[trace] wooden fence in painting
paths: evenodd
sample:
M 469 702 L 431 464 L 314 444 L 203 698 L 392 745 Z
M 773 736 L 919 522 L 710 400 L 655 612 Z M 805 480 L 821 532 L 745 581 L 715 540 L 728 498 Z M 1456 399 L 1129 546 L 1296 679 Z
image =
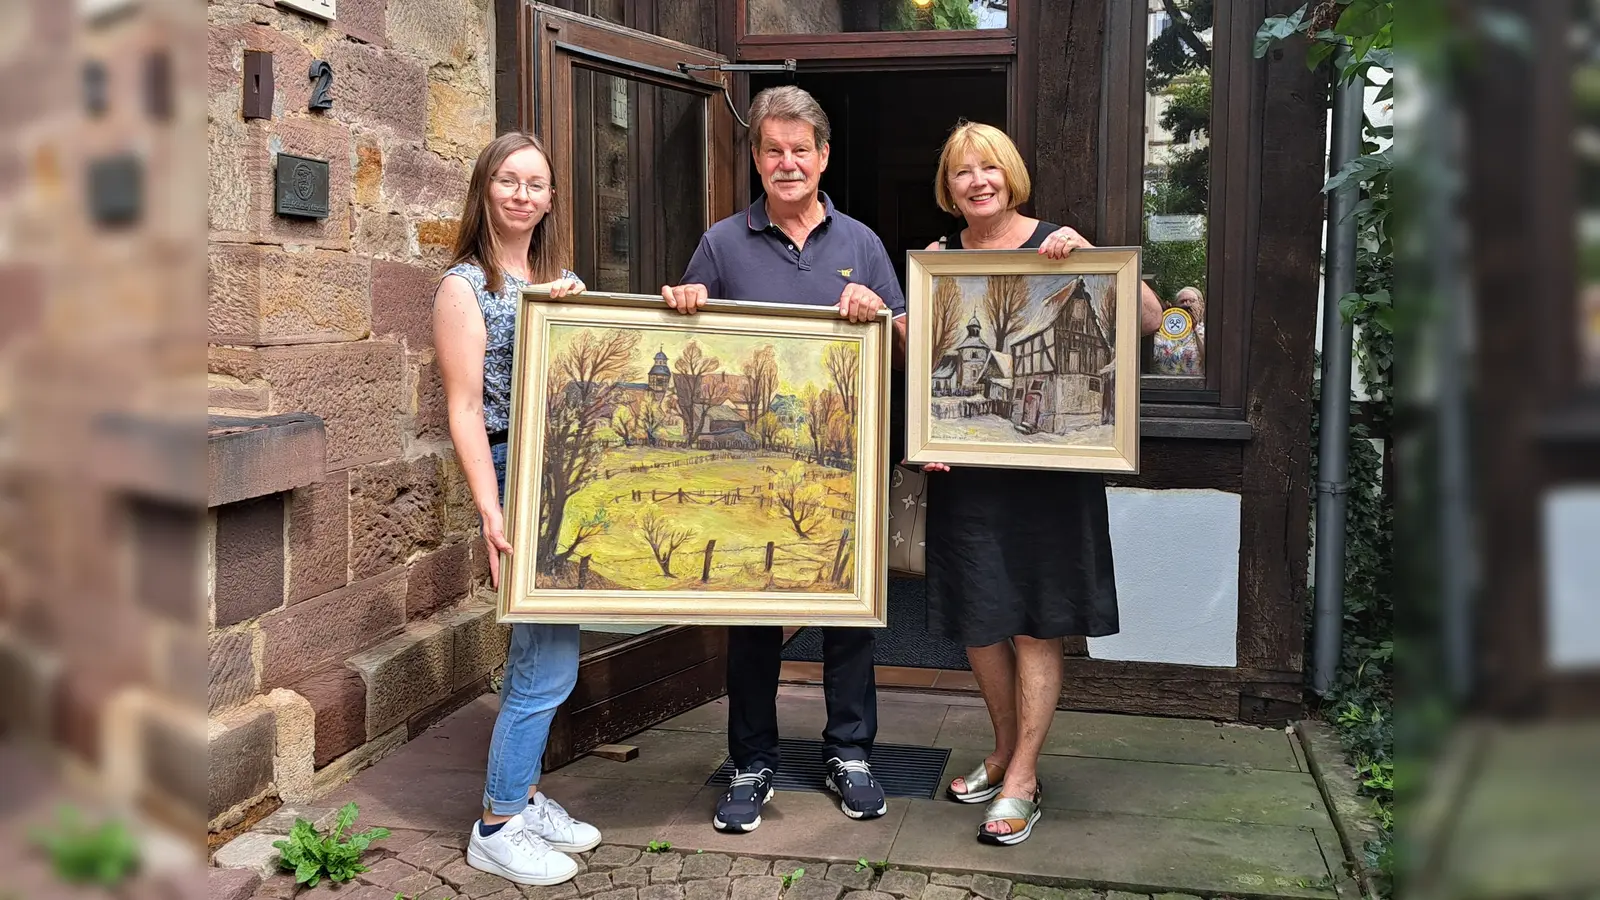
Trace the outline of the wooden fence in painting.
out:
M 770 579 L 774 564 L 779 562 L 807 569 L 813 564 L 817 565 L 817 581 L 847 586 L 849 582 L 843 582 L 847 565 L 853 560 L 850 548 L 851 529 L 845 528 L 837 540 L 788 542 L 780 548 L 774 540 L 761 545 L 723 547 L 719 552 L 716 539 L 709 539 L 701 552 L 701 583 L 710 584 L 717 570 L 745 570 L 749 565 L 738 561 L 718 562 L 719 557 L 730 559 L 752 552 L 760 553 L 762 570 Z M 578 559 L 577 589 L 586 589 L 593 555 L 584 555 Z M 641 556 L 615 560 L 614 562 L 654 560 L 654 556 Z
M 990 414 L 1009 419 L 1012 404 L 1008 400 L 990 399 L 961 400 L 957 403 L 952 403 L 941 397 L 942 402 L 934 404 L 931 410 L 933 416 L 940 419 L 967 418 Z

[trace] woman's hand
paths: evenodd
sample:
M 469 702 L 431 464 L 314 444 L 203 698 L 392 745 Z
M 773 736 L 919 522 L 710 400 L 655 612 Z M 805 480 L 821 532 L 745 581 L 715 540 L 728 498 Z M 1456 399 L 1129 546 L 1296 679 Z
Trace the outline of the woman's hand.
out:
M 1072 227 L 1062 227 L 1048 236 L 1037 251 L 1053 260 L 1065 259 L 1073 249 L 1088 248 L 1094 246 Z
M 558 299 L 565 296 L 580 294 L 587 288 L 579 278 L 563 278 L 549 283 L 549 292 L 552 299 Z
M 482 529 L 487 548 L 492 587 L 498 591 L 500 576 L 501 554 L 511 555 L 513 550 L 504 533 L 504 521 L 501 509 L 498 505 L 481 513 Z
M 949 472 L 951 468 L 947 465 L 942 463 L 927 463 L 922 466 L 923 473 L 938 472 Z

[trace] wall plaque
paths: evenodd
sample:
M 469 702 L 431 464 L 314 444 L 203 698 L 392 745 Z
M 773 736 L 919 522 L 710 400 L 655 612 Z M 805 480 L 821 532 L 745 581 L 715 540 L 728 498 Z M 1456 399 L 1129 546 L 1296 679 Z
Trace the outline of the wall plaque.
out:
M 303 157 L 281 152 L 277 157 L 275 204 L 275 212 L 279 215 L 310 218 L 323 218 L 329 215 L 329 161 Z

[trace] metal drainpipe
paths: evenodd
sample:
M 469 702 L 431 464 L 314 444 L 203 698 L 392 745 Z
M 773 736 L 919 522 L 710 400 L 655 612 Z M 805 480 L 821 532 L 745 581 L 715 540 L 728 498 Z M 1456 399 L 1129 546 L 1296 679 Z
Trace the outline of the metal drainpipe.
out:
M 1353 330 L 1340 312 L 1339 299 L 1354 289 L 1357 228 L 1352 212 L 1359 199 L 1359 187 L 1353 180 L 1332 193 L 1327 206 L 1327 243 L 1323 323 L 1319 447 L 1315 537 L 1313 689 L 1324 697 L 1333 686 L 1341 656 L 1346 540 L 1350 398 Z M 1336 172 L 1360 153 L 1363 120 L 1364 78 L 1336 85 L 1333 100 L 1329 174 Z M 1348 49 L 1337 54 L 1335 72 L 1341 71 L 1349 59 Z

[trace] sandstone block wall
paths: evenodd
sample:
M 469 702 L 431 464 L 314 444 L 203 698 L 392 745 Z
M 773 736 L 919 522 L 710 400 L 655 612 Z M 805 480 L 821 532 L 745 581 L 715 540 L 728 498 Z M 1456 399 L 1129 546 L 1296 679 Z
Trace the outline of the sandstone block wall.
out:
M 342 0 L 330 24 L 258 0 L 215 0 L 208 7 L 209 408 L 212 414 L 252 418 L 303 412 L 320 418 L 326 431 L 322 470 L 288 489 L 213 506 L 209 513 L 208 649 L 211 771 L 208 815 L 214 828 L 233 824 L 268 797 L 299 802 L 328 789 L 486 687 L 505 654 L 506 634 L 473 589 L 487 580 L 474 507 L 452 454 L 430 332 L 431 296 L 455 235 L 472 159 L 493 136 L 491 3 L 487 0 Z M 330 215 L 316 221 L 273 215 L 273 176 L 280 152 L 330 160 Z M 271 51 L 276 91 L 271 118 L 246 120 L 241 113 L 244 51 Z M 334 71 L 331 111 L 309 111 L 312 60 L 326 60 Z

